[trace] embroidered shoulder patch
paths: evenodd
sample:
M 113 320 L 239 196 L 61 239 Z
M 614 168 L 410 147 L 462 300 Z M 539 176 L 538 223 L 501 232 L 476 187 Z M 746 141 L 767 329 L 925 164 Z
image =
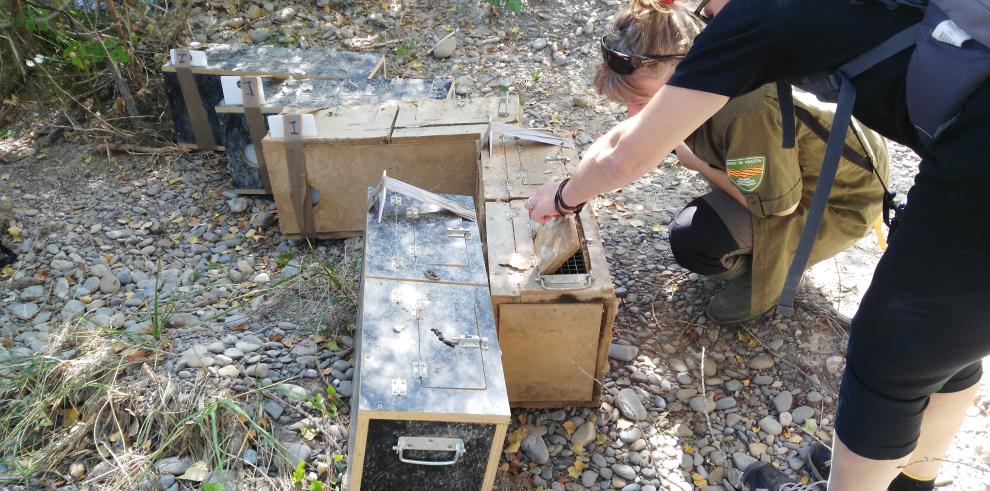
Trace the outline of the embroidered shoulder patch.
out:
M 754 191 L 762 182 L 765 170 L 765 166 L 766 160 L 765 156 L 750 156 L 726 161 L 726 169 L 730 181 L 743 191 L 750 192 Z

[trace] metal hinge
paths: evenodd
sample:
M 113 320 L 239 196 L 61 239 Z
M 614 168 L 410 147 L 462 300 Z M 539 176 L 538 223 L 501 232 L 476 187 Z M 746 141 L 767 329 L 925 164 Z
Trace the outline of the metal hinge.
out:
M 392 379 L 391 389 L 392 395 L 403 396 L 407 395 L 407 384 L 405 379 Z
M 483 350 L 487 350 L 489 346 L 489 342 L 487 337 L 476 336 L 472 335 L 463 335 L 455 339 L 458 346 L 465 347 L 477 347 Z
M 426 362 L 413 362 L 413 376 L 421 378 L 426 378 L 428 373 L 427 366 Z

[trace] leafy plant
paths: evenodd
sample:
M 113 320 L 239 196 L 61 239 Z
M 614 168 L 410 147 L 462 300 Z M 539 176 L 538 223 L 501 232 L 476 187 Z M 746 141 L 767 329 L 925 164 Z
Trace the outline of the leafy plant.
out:
M 201 491 L 225 491 L 225 488 L 223 484 L 214 482 L 202 484 Z
M 296 486 L 300 486 L 305 476 L 305 461 L 301 460 L 296 465 L 292 475 L 292 481 Z
M 396 58 L 399 59 L 416 58 L 416 53 L 417 43 L 414 41 L 406 41 L 396 48 L 395 53 Z
M 287 265 L 294 259 L 295 255 L 292 251 L 286 251 L 281 253 L 280 253 L 276 261 L 278 266 L 283 268 Z
M 341 403 L 341 399 L 335 388 L 331 384 L 326 387 L 326 394 L 317 393 L 311 396 L 310 402 L 314 407 L 322 412 L 326 417 L 336 418 L 338 409 Z
M 499 8 L 503 8 L 510 11 L 518 14 L 522 12 L 523 7 L 522 0 L 484 0 L 489 4 L 495 7 Z

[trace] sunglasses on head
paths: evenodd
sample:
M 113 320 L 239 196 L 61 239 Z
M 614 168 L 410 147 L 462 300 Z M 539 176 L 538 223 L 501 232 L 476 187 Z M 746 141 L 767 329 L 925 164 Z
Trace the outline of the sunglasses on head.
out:
M 701 0 L 698 6 L 694 11 L 693 14 L 704 22 L 706 23 L 710 21 L 710 17 L 705 14 L 704 9 L 706 7 L 710 0 Z
M 669 55 L 631 55 L 619 52 L 609 47 L 606 42 L 606 36 L 603 36 L 600 41 L 600 47 L 604 61 L 611 70 L 623 75 L 629 74 L 641 66 L 658 63 L 667 60 L 683 58 L 683 54 Z

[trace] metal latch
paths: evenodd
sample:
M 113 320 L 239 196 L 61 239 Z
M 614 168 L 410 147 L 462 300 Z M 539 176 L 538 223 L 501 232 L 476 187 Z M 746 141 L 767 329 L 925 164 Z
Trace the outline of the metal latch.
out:
M 424 362 L 413 362 L 413 376 L 421 378 L 426 378 L 428 373 L 427 368 L 427 364 Z
M 392 395 L 403 396 L 407 395 L 407 384 L 405 379 L 392 379 L 391 389 Z
M 464 228 L 447 228 L 446 233 L 448 237 L 457 237 L 467 239 L 470 237 L 470 229 Z
M 410 207 L 406 209 L 406 213 L 405 214 L 406 218 L 415 219 L 419 217 L 419 209 L 415 207 Z
M 571 159 L 569 157 L 562 155 L 558 154 L 556 155 L 546 156 L 545 159 L 548 162 L 561 162 L 565 163 L 570 161 Z
M 477 347 L 483 350 L 487 350 L 489 346 L 488 338 L 474 335 L 462 335 L 454 340 L 459 347 Z

